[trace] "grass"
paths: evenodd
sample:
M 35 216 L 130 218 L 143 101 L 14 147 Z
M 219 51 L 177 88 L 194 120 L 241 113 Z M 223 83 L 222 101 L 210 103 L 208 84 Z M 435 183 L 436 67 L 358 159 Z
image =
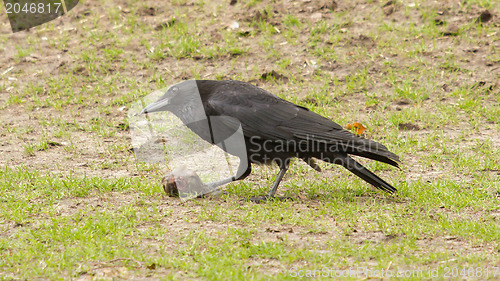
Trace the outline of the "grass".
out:
M 148 267 L 161 268 L 177 277 L 202 276 L 209 279 L 217 279 L 223 276 L 254 276 L 260 279 L 269 268 L 266 263 L 277 263 L 281 275 L 307 261 L 306 270 L 336 265 L 339 270 L 369 260 L 375 260 L 381 270 L 389 265 L 395 268 L 411 266 L 416 268 L 454 258 L 448 265 L 475 266 L 493 264 L 495 255 L 486 255 L 476 248 L 494 244 L 499 239 L 497 218 L 488 212 L 498 208 L 497 199 L 484 188 L 455 196 L 462 187 L 446 179 L 429 184 L 418 182 L 406 185 L 395 199 L 366 192 L 359 180 L 349 190 L 339 190 L 324 182 L 311 181 L 309 206 L 296 206 L 304 203 L 288 202 L 273 202 L 259 205 L 239 203 L 239 197 L 248 195 L 248 186 L 242 183 L 227 189 L 233 195 L 223 198 L 224 204 L 213 204 L 222 199 L 188 201 L 182 205 L 161 199 L 161 191 L 154 184 L 137 179 L 104 180 L 98 177 L 79 177 L 72 175 L 62 178 L 52 175 L 43 175 L 20 168 L 3 170 L 1 186 L 3 219 L 12 223 L 8 236 L 0 238 L 0 246 L 4 252 L 2 272 L 17 271 L 22 273 L 18 277 L 41 276 L 51 279 L 61 277 L 61 272 L 76 277 L 120 258 L 114 266 L 122 270 L 118 277 L 128 278 L 131 272 L 146 274 L 151 271 Z M 422 241 L 431 240 L 440 237 L 453 241 L 467 241 L 467 246 L 458 248 L 454 256 L 442 250 L 440 245 L 429 245 L 436 250 L 431 255 L 413 256 L 422 250 Z M 383 242 L 370 239 L 350 239 L 362 230 L 382 237 Z M 189 214 L 179 217 L 178 209 L 190 210 Z M 34 267 L 26 260 L 36 259 L 39 266 Z M 484 186 L 485 181 L 478 180 L 473 186 Z M 289 236 L 302 236 L 306 241 L 298 240 Z M 116 200 L 125 200 L 126 204 L 116 204 Z M 221 229 L 210 225 L 226 226 Z
M 495 70 L 498 66 L 498 18 L 480 25 L 473 21 L 486 8 L 497 16 L 500 12 L 497 2 L 484 0 L 442 4 L 421 0 L 412 5 L 395 1 L 392 14 L 386 15 L 382 2 L 340 3 L 335 12 L 321 7 L 315 1 L 286 6 L 255 0 L 238 2 L 234 8 L 228 1 L 176 1 L 161 6 L 152 1 L 131 1 L 120 7 L 109 1 L 79 3 L 70 13 L 52 22 L 12 36 L 4 25 L 0 38 L 0 151 L 0 279 L 134 279 L 283 280 L 339 274 L 362 267 L 364 274 L 343 276 L 347 281 L 368 278 L 366 270 L 403 273 L 403 280 L 462 278 L 493 281 L 500 276 L 499 178 L 500 150 L 498 144 L 500 91 Z M 343 125 L 358 121 L 368 127 L 367 137 L 381 142 L 403 159 L 401 171 L 380 163 L 362 162 L 400 190 L 393 196 L 382 194 L 341 168 L 321 163 L 322 173 L 317 172 L 296 160 L 277 193 L 296 200 L 255 204 L 240 200 L 266 193 L 277 172 L 276 167 L 256 167 L 249 179 L 225 186 L 227 194 L 184 202 L 165 196 L 160 183 L 166 166 L 136 162 L 131 149 L 128 114 L 136 100 L 183 79 L 233 79 L 251 81 L 283 98 L 306 107 Z M 273 70 L 289 80 L 260 77 Z M 458 33 L 444 35 L 451 25 L 458 25 Z M 236 20 L 241 28 L 232 31 L 228 25 Z M 239 14 L 240 9 L 251 9 L 248 15 Z M 402 279 L 384 274 L 384 279 Z M 259 10 L 262 18 L 252 18 Z

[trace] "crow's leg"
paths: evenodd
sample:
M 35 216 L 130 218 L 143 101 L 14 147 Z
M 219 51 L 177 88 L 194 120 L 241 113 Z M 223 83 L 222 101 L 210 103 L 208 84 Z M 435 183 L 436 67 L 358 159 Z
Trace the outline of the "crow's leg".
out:
M 241 162 L 238 168 L 237 174 L 236 176 L 230 177 L 216 181 L 206 184 L 204 185 L 206 186 L 208 190 L 215 191 L 216 188 L 223 185 L 246 178 L 251 172 L 251 164 L 248 162 L 245 163 Z
M 281 168 L 272 187 L 271 188 L 267 196 L 270 197 L 274 197 L 274 196 L 281 181 L 283 177 L 287 171 L 289 167 L 288 168 L 288 163 L 286 166 Z
M 276 177 L 276 178 L 268 194 L 264 196 L 254 197 L 250 198 L 249 201 L 253 202 L 258 203 L 266 201 L 270 199 L 276 199 L 281 201 L 288 200 L 292 200 L 292 198 L 288 197 L 276 197 L 274 196 L 281 181 L 284 176 L 288 170 L 289 168 L 289 160 L 285 160 L 285 164 L 284 162 L 283 165 L 280 165 L 280 170 Z
M 230 183 L 237 180 L 236 179 L 235 177 L 229 177 L 221 180 L 220 180 L 208 183 L 209 184 L 206 184 L 207 189 L 212 190 L 213 190 L 220 186 Z

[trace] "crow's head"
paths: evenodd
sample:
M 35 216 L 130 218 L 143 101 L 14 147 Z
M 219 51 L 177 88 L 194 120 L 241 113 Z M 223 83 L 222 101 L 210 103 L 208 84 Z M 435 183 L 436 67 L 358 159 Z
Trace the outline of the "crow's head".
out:
M 161 97 L 156 101 L 148 105 L 142 110 L 140 114 L 164 111 L 169 111 L 177 115 L 177 114 L 181 113 L 188 111 L 192 114 L 200 110 L 203 110 L 203 105 L 201 101 L 200 94 L 195 80 L 188 80 L 174 85 L 167 89 L 162 97 Z

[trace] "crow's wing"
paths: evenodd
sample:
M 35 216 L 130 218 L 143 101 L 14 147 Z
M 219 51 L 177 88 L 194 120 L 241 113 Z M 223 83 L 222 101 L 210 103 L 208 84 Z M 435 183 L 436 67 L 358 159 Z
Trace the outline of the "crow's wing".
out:
M 273 95 L 266 91 L 250 84 L 236 81 L 228 81 L 215 89 L 208 100 L 209 108 L 208 114 L 221 115 L 225 115 L 233 117 L 240 121 L 247 136 L 261 136 L 265 138 L 272 139 L 292 140 L 297 139 L 294 133 L 306 132 L 305 130 L 320 132 L 331 129 L 342 130 L 342 127 L 330 120 L 310 111 L 306 108 L 296 105 Z
M 240 121 L 245 137 L 256 136 L 273 140 L 307 140 L 312 142 L 319 141 L 334 145 L 342 145 L 353 150 L 359 150 L 382 155 L 397 161 L 398 156 L 388 151 L 386 147 L 376 142 L 359 137 L 344 129 L 334 122 L 301 106 L 296 105 L 273 95 L 262 89 L 247 83 L 233 81 L 229 81 L 214 89 L 208 101 L 207 114 L 230 116 Z
M 255 136 L 273 140 L 290 140 L 294 139 L 293 133 L 278 127 L 283 123 L 294 118 L 297 114 L 299 108 L 266 92 L 261 89 L 248 84 L 236 83 L 236 81 L 231 81 L 216 88 L 208 100 L 209 109 L 207 114 L 211 115 L 228 116 L 235 118 L 241 123 L 245 136 L 250 137 Z

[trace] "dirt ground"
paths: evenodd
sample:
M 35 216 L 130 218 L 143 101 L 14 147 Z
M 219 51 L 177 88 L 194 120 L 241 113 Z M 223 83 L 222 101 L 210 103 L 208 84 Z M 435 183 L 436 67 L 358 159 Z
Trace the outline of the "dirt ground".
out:
M 193 78 L 193 73 L 185 73 L 189 69 L 204 68 L 195 73 L 204 79 L 240 77 L 272 91 L 275 85 L 264 81 L 259 77 L 275 70 L 276 58 L 269 58 L 259 50 L 260 46 L 250 38 L 240 37 L 249 51 L 235 61 L 231 55 L 205 59 L 202 55 L 179 59 L 168 56 L 149 67 L 141 66 L 139 62 L 148 61 L 147 51 L 133 35 L 122 50 L 121 57 L 133 57 L 134 62 L 112 61 L 102 68 L 97 61 L 92 74 L 78 55 L 82 50 L 80 44 L 89 34 L 81 25 L 87 22 L 90 15 L 99 15 L 99 32 L 108 33 L 120 26 L 131 12 L 126 1 L 100 4 L 91 1 L 77 5 L 75 10 L 53 22 L 55 28 L 40 26 L 29 31 L 12 34 L 7 20 L 3 20 L 1 32 L 3 38 L 0 63 L 3 83 L 0 99 L 5 104 L 16 94 L 22 102 L 2 107 L 2 123 L 4 129 L 18 128 L 26 131 L 21 141 L 11 134 L 2 133 L 2 165 L 28 165 L 41 170 L 63 172 L 71 171 L 106 177 L 134 175 L 133 165 L 124 165 L 119 169 L 96 170 L 89 165 L 107 161 L 102 157 L 105 147 L 129 138 L 128 130 L 118 131 L 116 137 L 105 138 L 88 131 L 72 132 L 72 141 L 79 153 L 66 153 L 67 142 L 56 143 L 43 153 L 27 156 L 23 147 L 27 143 L 39 140 L 42 134 L 53 130 L 53 124 L 46 125 L 43 121 L 57 118 L 70 124 L 89 125 L 97 118 L 105 116 L 109 123 L 118 126 L 126 121 L 126 108 L 112 105 L 120 95 L 138 92 L 125 82 L 113 86 L 114 90 L 106 91 L 95 100 L 96 105 L 110 107 L 108 112 L 103 113 L 90 104 L 78 105 L 71 102 L 63 108 L 55 109 L 48 105 L 34 106 L 32 101 L 63 97 L 62 89 L 57 89 L 56 97 L 49 96 L 44 82 L 48 77 L 56 80 L 69 72 L 74 80 L 71 84 L 71 91 L 86 98 L 100 82 L 110 82 L 112 75 L 117 72 L 141 85 L 140 93 L 156 90 L 154 75 L 161 75 L 168 85 L 180 80 Z M 279 30 L 280 20 L 286 13 L 295 15 L 304 22 L 333 21 L 332 9 L 338 13 L 355 12 L 344 25 L 352 35 L 347 42 L 339 42 L 335 47 L 336 54 L 340 57 L 350 56 L 352 46 L 374 47 L 376 43 L 368 34 L 373 31 L 375 24 L 370 25 L 364 18 L 377 6 L 382 5 L 386 21 L 399 22 L 403 27 L 409 19 L 417 23 L 425 21 L 418 12 L 412 13 L 405 12 L 398 4 L 369 2 L 301 1 L 285 1 L 268 5 L 274 14 L 268 22 Z M 484 42 L 453 41 L 453 36 L 443 36 L 436 48 L 444 52 L 451 51 L 460 59 L 457 66 L 468 71 L 457 72 L 453 78 L 430 82 L 448 92 L 465 85 L 479 85 L 497 92 L 500 74 L 500 64 L 488 58 L 498 52 L 498 34 L 484 34 Z M 218 25 L 208 25 L 202 30 L 211 38 L 220 39 L 220 29 L 229 28 L 232 22 L 247 23 L 257 17 L 268 18 L 264 3 L 243 11 L 240 5 L 227 5 L 221 10 L 218 2 L 205 3 L 202 9 L 193 2 L 185 1 L 185 5 L 177 5 L 183 19 L 196 18 L 203 24 L 203 15 L 212 13 Z M 309 29 L 300 30 L 297 45 L 277 44 L 272 47 L 285 55 L 296 68 L 295 79 L 314 85 L 313 72 L 311 50 L 306 41 Z M 372 92 L 391 92 L 392 87 L 386 83 L 376 83 L 383 60 L 367 62 L 362 59 L 355 59 L 351 64 L 344 64 L 334 61 L 324 61 L 320 67 L 323 72 L 341 82 L 350 74 L 369 65 L 368 73 L 374 76 L 374 83 L 361 90 Z M 446 5 L 424 1 L 421 6 L 431 6 L 439 10 L 435 20 L 445 21 L 447 25 L 443 34 L 477 18 L 483 10 L 470 8 L 464 13 L 459 2 L 445 1 Z M 168 19 L 179 17 L 173 10 L 153 1 L 144 1 L 136 11 L 139 23 L 158 29 Z M 467 136 L 470 141 L 488 139 L 498 146 L 500 135 L 497 130 L 486 129 Z M 366 97 L 357 93 L 334 98 L 344 103 L 364 104 Z M 433 67 L 442 57 L 440 52 L 424 52 L 420 58 Z M 401 66 L 410 65 L 414 59 L 393 54 L 391 60 Z M 119 8 L 119 21 L 113 22 L 104 15 L 107 8 Z M 107 47 L 106 39 L 92 44 L 97 57 L 103 56 L 103 49 Z M 305 101 L 309 94 L 302 89 L 297 91 L 293 83 L 288 83 L 289 91 Z M 468 124 L 459 124 L 445 132 L 452 137 L 459 135 Z M 412 105 L 403 99 L 389 106 L 394 110 L 400 110 Z M 23 48 L 34 48 L 33 37 L 38 38 L 37 47 L 24 57 L 19 57 L 19 50 Z M 402 128 L 417 136 L 427 134 L 425 128 Z M 140 40 L 155 41 L 158 35 L 153 32 L 141 36 Z M 420 177 L 425 171 L 410 170 L 406 175 L 411 178 Z M 356 118 L 363 119 L 374 109 L 368 108 L 363 112 L 358 112 Z M 440 98 L 441 92 L 429 92 L 428 101 Z M 64 44 L 49 42 L 48 38 L 64 37 Z M 88 75 L 99 75 L 103 77 L 102 81 L 93 81 Z M 40 87 L 34 96 L 28 85 L 36 85 Z M 498 27 L 498 17 L 494 17 L 488 24 Z M 116 151 L 123 157 L 130 158 L 127 151 Z M 248 72 L 250 66 L 257 69 L 257 75 Z M 412 155 L 407 155 L 408 166 L 412 165 Z M 242 33 L 250 32 L 252 28 L 242 28 Z M 334 44 L 326 40 L 325 45 Z
M 339 122 L 356 121 L 372 124 L 370 135 L 384 142 L 398 137 L 384 137 L 387 124 L 371 123 L 373 116 L 383 116 L 383 112 L 400 112 L 415 107 L 422 108 L 422 120 L 402 122 L 393 130 L 408 139 L 425 140 L 440 127 L 426 117 L 426 113 L 446 108 L 450 111 L 464 99 L 458 90 L 480 88 L 489 94 L 481 102 L 500 105 L 500 12 L 495 4 L 488 19 L 478 2 L 456 1 L 418 1 L 414 10 L 410 3 L 395 1 L 246 1 L 173 1 L 169 4 L 146 0 L 139 2 L 121 1 L 83 1 L 63 17 L 25 32 L 12 33 L 7 18 L 0 19 L 0 166 L 33 170 L 59 177 L 78 175 L 107 179 L 122 178 L 141 178 L 158 181 L 160 174 L 138 169 L 131 147 L 126 118 L 129 105 L 139 98 L 163 86 L 191 78 L 244 80 L 307 104 L 318 106 L 326 115 Z M 442 126 L 441 133 L 451 141 L 447 150 L 462 148 L 463 156 L 474 156 L 479 143 L 488 142 L 496 152 L 500 147 L 499 119 L 488 120 L 477 112 L 479 126 L 470 125 L 473 114 L 468 113 Z M 434 182 L 444 178 L 466 185 L 473 177 L 442 161 L 429 166 L 425 160 L 440 149 L 436 146 L 428 150 L 418 149 L 401 151 L 404 175 L 397 176 L 397 180 L 411 182 Z M 66 198 L 57 202 L 59 216 L 70 216 L 89 206 L 112 208 L 140 204 L 143 199 L 132 191 L 108 193 L 104 196 L 94 193 L 84 198 Z M 310 233 L 300 226 L 272 228 L 259 225 L 253 241 L 280 241 L 283 233 L 299 247 L 313 243 L 320 249 L 328 239 L 341 234 L 335 221 L 326 232 Z M 190 220 L 202 207 L 194 202 L 181 203 L 178 199 L 160 196 L 149 200 L 161 202 L 162 212 L 177 214 L 162 219 L 160 224 L 178 234 L 187 233 L 194 227 Z M 196 20 L 196 28 L 187 32 L 200 40 L 198 50 L 183 46 L 181 51 L 164 51 L 159 58 L 153 56 L 162 44 L 184 44 L 181 39 L 161 38 L 161 29 Z M 428 237 L 418 241 L 422 246 L 452 252 L 494 252 L 497 246 L 491 242 L 480 247 L 459 237 Z M 425 90 L 426 97 L 395 95 L 395 86 L 387 81 L 390 74 L 398 81 L 407 81 Z M 393 238 L 382 233 L 361 229 L 349 235 L 355 243 L 382 243 Z M 93 275 L 82 274 L 82 280 L 91 276 L 121 276 L 120 268 L 95 263 Z M 440 35 L 432 44 L 415 29 L 433 20 Z M 207 220 L 196 223 L 196 227 L 210 232 L 226 229 L 234 223 Z M 311 42 L 311 34 L 320 22 L 327 23 L 324 28 L 337 30 L 337 38 L 318 31 L 318 41 Z M 485 212 L 476 211 L 446 214 L 467 217 L 500 216 L 498 209 Z M 478 171 L 493 181 L 500 180 L 500 166 Z M 2 220 L 3 235 L 11 235 L 20 229 L 12 222 Z M 283 23 L 291 13 L 306 27 L 293 29 Z M 306 211 L 318 204 L 313 199 L 294 203 L 295 209 Z M 351 87 L 352 74 L 365 71 L 370 78 Z M 482 16 L 489 30 L 483 33 L 469 27 Z M 247 182 L 264 182 L 273 174 L 252 173 Z M 158 251 L 159 243 L 175 245 L 174 241 L 147 241 L 149 252 Z M 337 178 L 346 175 L 328 167 L 323 177 Z M 273 274 L 277 260 L 269 259 L 268 264 L 259 270 Z M 322 91 L 327 85 L 332 93 L 322 99 L 312 93 Z M 396 176 L 397 172 L 381 169 L 377 173 L 386 178 Z M 216 205 L 229 204 L 216 197 L 208 199 Z M 393 41 L 404 29 L 410 33 L 404 38 Z M 283 39 L 289 30 L 295 34 L 289 41 Z M 225 50 L 210 49 L 215 45 L 226 46 Z M 394 74 L 386 71 L 389 64 L 394 66 Z M 337 110 L 338 106 L 349 111 L 344 115 Z M 413 53 L 418 45 L 423 45 L 421 52 Z M 269 76 L 277 79 L 278 83 L 265 80 Z M 251 21 L 264 21 L 266 28 Z M 237 32 L 236 41 L 227 33 Z M 320 106 L 327 102 L 333 111 Z M 243 51 L 231 50 L 232 43 Z M 108 49 L 120 50 L 115 56 Z M 436 213 L 445 214 L 446 210 L 438 209 Z M 278 66 L 286 60 L 287 67 Z M 329 55 L 323 50 L 335 50 Z M 293 179 L 288 175 L 285 184 Z M 422 11 L 435 11 L 430 15 Z M 240 27 L 233 29 L 235 21 Z

